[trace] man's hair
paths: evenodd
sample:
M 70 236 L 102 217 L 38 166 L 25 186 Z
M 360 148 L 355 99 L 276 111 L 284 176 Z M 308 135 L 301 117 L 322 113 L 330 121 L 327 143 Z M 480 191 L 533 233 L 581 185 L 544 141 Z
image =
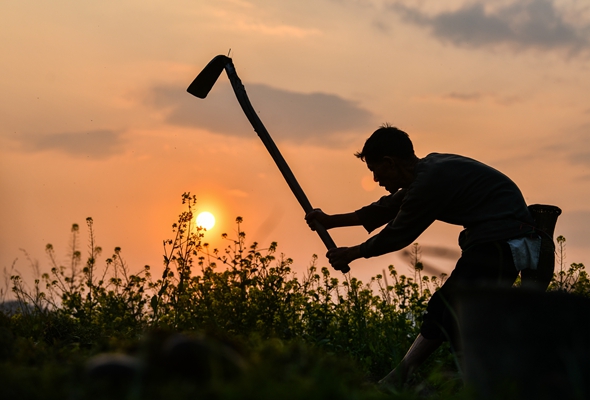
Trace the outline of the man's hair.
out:
M 378 162 L 384 157 L 388 156 L 403 159 L 409 159 L 415 156 L 413 145 L 407 133 L 399 129 L 388 124 L 384 124 L 371 135 L 366 141 L 362 151 L 355 153 L 355 156 L 366 162 Z

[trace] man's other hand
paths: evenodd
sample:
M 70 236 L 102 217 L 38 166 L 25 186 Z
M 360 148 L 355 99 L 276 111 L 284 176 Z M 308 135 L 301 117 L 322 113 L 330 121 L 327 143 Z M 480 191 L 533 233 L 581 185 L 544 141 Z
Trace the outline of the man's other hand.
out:
M 352 247 L 340 247 L 329 250 L 326 255 L 330 263 L 335 269 L 339 270 L 343 268 L 356 259 L 361 257 L 360 252 L 360 246 L 356 246 Z

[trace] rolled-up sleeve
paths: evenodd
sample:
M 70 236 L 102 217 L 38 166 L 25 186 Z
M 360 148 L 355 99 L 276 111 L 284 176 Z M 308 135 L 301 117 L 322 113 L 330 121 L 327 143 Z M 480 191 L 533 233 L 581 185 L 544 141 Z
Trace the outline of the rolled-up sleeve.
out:
M 376 235 L 370 238 L 360 246 L 361 255 L 366 258 L 378 256 L 391 252 L 400 250 L 414 242 L 437 218 L 441 209 L 445 207 L 447 201 L 443 200 L 444 196 L 438 196 L 438 189 L 436 185 L 429 186 L 416 182 L 416 185 L 399 191 L 389 199 L 380 199 L 381 207 L 389 205 L 384 211 L 389 219 L 384 229 Z M 373 219 L 367 218 L 367 226 L 363 221 L 363 226 L 373 228 L 380 220 L 375 216 Z M 370 205 L 370 213 L 381 210 L 374 205 Z
M 379 200 L 356 211 L 355 212 L 362 225 L 369 233 L 395 219 L 400 209 L 406 190 L 402 189 L 393 194 L 381 197 Z
M 401 209 L 396 218 L 388 224 L 383 230 L 360 245 L 360 252 L 362 257 L 367 258 L 378 256 L 391 252 L 400 250 L 414 242 L 419 236 L 423 232 L 435 221 L 435 218 L 426 214 L 419 215 L 407 213 Z

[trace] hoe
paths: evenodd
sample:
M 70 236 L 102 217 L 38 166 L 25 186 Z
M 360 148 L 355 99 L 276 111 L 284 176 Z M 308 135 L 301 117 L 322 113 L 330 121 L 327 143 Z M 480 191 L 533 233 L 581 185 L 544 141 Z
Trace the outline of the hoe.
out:
M 310 212 L 314 209 L 282 155 L 258 116 L 250 102 L 244 87 L 240 79 L 237 74 L 231 58 L 223 55 L 218 55 L 209 62 L 190 85 L 187 90 L 191 94 L 199 98 L 203 99 L 207 96 L 223 70 L 225 69 L 237 99 L 243 111 L 275 162 L 291 190 L 306 213 Z M 314 227 L 323 242 L 328 249 L 336 248 L 335 243 L 325 228 L 318 223 Z M 349 272 L 350 268 L 347 266 L 339 269 L 344 273 Z

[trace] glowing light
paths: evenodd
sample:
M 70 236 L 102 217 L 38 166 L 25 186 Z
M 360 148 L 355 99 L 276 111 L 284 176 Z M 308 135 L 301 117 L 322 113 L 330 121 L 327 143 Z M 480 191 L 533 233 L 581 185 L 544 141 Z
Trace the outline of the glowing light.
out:
M 372 191 L 378 187 L 377 183 L 374 180 L 372 175 L 367 175 L 362 178 L 361 183 L 362 188 L 366 191 Z
M 209 212 L 204 211 L 199 214 L 196 219 L 196 223 L 197 227 L 201 227 L 207 230 L 210 230 L 215 224 L 215 217 Z

